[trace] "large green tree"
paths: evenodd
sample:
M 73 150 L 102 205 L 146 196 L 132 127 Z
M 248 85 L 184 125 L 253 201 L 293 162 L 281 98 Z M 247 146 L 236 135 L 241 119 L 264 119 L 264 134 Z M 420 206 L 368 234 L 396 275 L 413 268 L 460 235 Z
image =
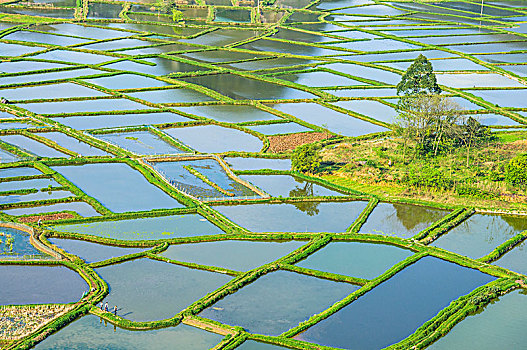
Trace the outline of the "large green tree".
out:
M 317 170 L 320 165 L 321 158 L 317 151 L 318 147 L 313 144 L 307 144 L 297 147 L 293 152 L 292 159 L 292 169 L 301 172 L 309 173 L 313 173 Z
M 424 55 L 420 54 L 410 66 L 404 74 L 401 80 L 397 86 L 397 94 L 409 95 L 422 94 L 440 94 L 442 90 L 437 83 L 436 77 L 433 71 L 432 65 Z
M 423 155 L 436 155 L 444 150 L 445 147 L 452 147 L 452 141 L 458 133 L 458 129 L 457 125 L 461 118 L 461 107 L 457 104 L 445 96 L 437 94 L 418 94 L 414 95 L 406 95 L 401 97 L 399 105 L 400 111 L 396 125 L 404 141 L 404 147 L 403 151 L 405 156 L 408 141 L 413 140 L 416 144 L 416 152 Z
M 510 160 L 505 169 L 505 179 L 511 184 L 515 186 L 522 187 L 527 186 L 527 154 L 520 154 Z

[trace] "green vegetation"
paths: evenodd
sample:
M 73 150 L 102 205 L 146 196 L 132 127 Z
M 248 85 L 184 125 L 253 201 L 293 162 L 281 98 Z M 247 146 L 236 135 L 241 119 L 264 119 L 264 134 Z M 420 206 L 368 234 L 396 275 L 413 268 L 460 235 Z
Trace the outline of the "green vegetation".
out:
M 442 91 L 437 82 L 436 76 L 433 72 L 432 64 L 428 60 L 423 54 L 420 54 L 410 66 L 403 75 L 401 80 L 397 86 L 397 94 L 411 95 L 420 94 L 440 94 Z
M 485 4 L 482 10 L 497 10 L 492 15 L 475 11 L 472 3 L 432 3 L 378 2 L 349 7 L 324 9 L 324 1 L 162 0 L 152 3 L 79 0 L 66 6 L 56 3 L 31 4 L 14 0 L 0 4 L 0 96 L 14 96 L 0 102 L 0 169 L 10 175 L 0 178 L 1 189 L 0 220 L 33 227 L 32 244 L 54 255 L 48 259 L 0 260 L 0 265 L 59 266 L 71 269 L 87 282 L 91 292 L 49 323 L 18 340 L 0 341 L 4 349 L 29 349 L 88 312 L 122 328 L 143 331 L 186 324 L 225 336 L 215 349 L 232 350 L 251 339 L 292 349 L 331 349 L 292 337 L 341 310 L 425 256 L 431 256 L 494 276 L 498 279 L 459 298 L 390 349 L 422 349 L 448 333 L 458 322 L 481 310 L 499 296 L 527 285 L 525 275 L 491 264 L 526 239 L 526 230 L 497 245 L 487 256 L 474 260 L 430 245 L 476 212 L 526 214 L 527 186 L 527 107 L 521 99 L 527 89 L 523 65 L 508 58 L 523 51 L 506 51 L 527 37 L 514 27 L 527 15 L 526 7 L 509 8 L 506 4 Z M 358 286 L 358 290 L 277 336 L 261 335 L 195 315 L 268 274 L 279 270 Z M 227 284 L 198 296 L 191 305 L 163 320 L 138 322 L 100 310 L 95 306 L 109 296 L 110 287 L 94 270 L 139 258 L 233 277 Z M 185 194 L 151 167 L 158 156 L 157 139 L 187 152 L 167 155 L 190 163 L 199 159 L 236 157 L 240 164 L 223 168 L 231 176 L 257 174 L 277 181 L 289 197 L 228 198 L 207 202 Z M 362 200 L 365 207 L 355 220 L 347 218 L 342 233 L 306 232 L 273 232 L 253 233 L 219 212 L 224 205 L 294 206 L 307 220 L 319 214 L 317 206 Z M 123 204 L 123 212 L 114 212 L 87 187 L 78 185 L 61 174 L 60 166 L 124 163 L 153 189 L 173 200 L 174 208 L 127 212 L 127 195 L 137 195 L 134 188 L 116 195 Z M 300 267 L 295 265 L 335 241 L 392 245 L 416 253 L 371 280 Z M 282 242 L 305 241 L 299 249 L 245 272 L 164 257 L 159 254 L 172 246 L 227 241 Z M 362 226 L 384 209 L 382 202 L 445 209 L 451 212 L 409 238 L 360 233 Z M 73 239 L 116 247 L 144 249 L 140 252 L 89 263 L 52 243 L 48 238 Z M 178 227 L 165 227 L 172 237 L 148 240 L 140 234 L 146 220 L 192 216 L 218 227 L 210 235 Z M 87 226 L 101 222 L 116 226 L 137 224 L 137 235 L 128 240 L 58 230 L 60 225 Z M 157 156 L 143 157 L 102 140 L 101 134 L 147 131 L 156 141 L 129 136 Z M 235 196 L 191 165 L 186 165 L 184 189 L 201 180 L 228 197 Z M 341 193 L 306 197 L 297 183 L 285 174 Z M 7 256 L 18 243 L 5 234 L 0 243 Z M 392 218 L 410 230 L 415 223 L 397 210 Z M 96 211 L 86 215 L 76 208 L 83 203 Z M 227 136 L 206 133 L 208 128 L 225 129 Z M 119 183 L 110 174 L 97 185 Z M 32 185 L 36 180 L 55 181 L 52 185 Z M 59 191 L 70 191 L 71 196 L 54 198 Z M 412 23 L 399 22 L 410 15 Z
M 508 164 L 505 167 L 505 180 L 514 186 L 523 187 L 527 186 L 527 154 L 520 154 L 510 160 Z
M 315 173 L 320 165 L 320 157 L 317 151 L 318 146 L 311 144 L 307 144 L 309 145 L 300 146 L 295 149 L 291 158 L 292 169 L 304 173 Z

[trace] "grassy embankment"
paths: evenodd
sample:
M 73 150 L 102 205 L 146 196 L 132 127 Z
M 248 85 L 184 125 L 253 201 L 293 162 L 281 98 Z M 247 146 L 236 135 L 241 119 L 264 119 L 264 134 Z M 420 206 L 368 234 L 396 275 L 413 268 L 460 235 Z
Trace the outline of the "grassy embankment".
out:
M 413 156 L 412 144 L 405 155 L 403 151 L 403 141 L 396 137 L 379 138 L 371 140 L 347 141 L 325 147 L 320 152 L 324 164 L 318 176 L 331 182 L 376 196 L 382 200 L 410 202 L 417 204 L 428 204 L 433 203 L 453 207 L 459 206 L 472 207 L 482 210 L 501 212 L 527 212 L 527 191 L 510 186 L 504 179 L 505 166 L 513 156 L 527 152 L 527 131 L 497 132 L 496 139 L 471 150 L 468 166 L 466 148 L 457 148 L 448 153 L 432 157 Z

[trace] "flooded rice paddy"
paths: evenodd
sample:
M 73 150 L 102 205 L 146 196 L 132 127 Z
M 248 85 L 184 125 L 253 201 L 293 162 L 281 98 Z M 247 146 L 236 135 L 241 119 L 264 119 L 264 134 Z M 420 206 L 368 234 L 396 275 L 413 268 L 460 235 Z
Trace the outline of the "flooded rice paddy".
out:
M 58 349 L 227 349 L 254 350 L 309 349 L 320 346 L 348 349 L 379 349 L 391 346 L 439 349 L 472 348 L 521 348 L 525 341 L 522 328 L 525 292 L 511 291 L 462 319 L 437 319 L 439 312 L 457 312 L 456 303 L 475 290 L 472 301 L 483 295 L 477 287 L 513 284 L 527 273 L 525 243 L 521 242 L 489 265 L 476 260 L 527 229 L 527 220 L 522 216 L 476 213 L 444 232 L 431 243 L 415 238 L 456 209 L 372 200 L 372 196 L 331 185 L 316 176 L 307 179 L 292 171 L 290 153 L 273 154 L 271 145 L 304 136 L 363 137 L 395 129 L 398 113 L 396 87 L 406 69 L 420 53 L 429 58 L 442 89 L 470 115 L 495 129 L 527 126 L 526 38 L 527 6 L 525 1 L 408 3 L 403 1 L 324 0 L 228 1 L 223 0 L 183 1 L 164 9 L 152 1 L 37 0 L 29 2 L 14 0 L 0 3 L 0 182 L 0 221 L 32 226 L 33 233 L 0 226 L 0 308 L 22 310 L 23 320 L 0 318 L 0 346 L 9 350 L 23 348 Z M 65 316 L 51 315 L 59 321 L 30 330 L 20 339 L 4 339 L 7 327 L 24 328 L 45 317 L 28 312 L 42 305 L 72 303 Z M 435 334 L 432 321 L 455 326 L 441 338 L 420 339 Z M 109 302 L 109 313 L 98 306 Z

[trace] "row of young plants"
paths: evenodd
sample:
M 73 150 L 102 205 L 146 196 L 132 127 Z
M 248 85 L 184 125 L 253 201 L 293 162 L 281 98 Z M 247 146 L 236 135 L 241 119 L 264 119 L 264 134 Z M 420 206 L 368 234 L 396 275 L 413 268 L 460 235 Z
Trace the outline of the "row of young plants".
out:
M 472 208 L 460 208 L 434 223 L 433 225 L 417 234 L 413 239 L 419 240 L 425 244 L 429 244 L 461 223 L 470 217 L 476 211 Z
M 261 204 L 265 203 L 268 204 L 293 203 L 304 202 L 337 202 L 360 201 L 367 201 L 371 198 L 368 196 L 362 195 L 350 195 L 348 196 L 325 196 L 303 197 L 281 197 L 283 196 L 264 198 L 256 198 L 239 200 L 233 199 L 217 200 L 209 201 L 207 204 L 216 206 L 223 205 L 248 205 L 256 203 Z
M 368 204 L 351 226 L 347 229 L 346 228 L 346 232 L 353 233 L 358 233 L 370 215 L 376 207 L 379 202 L 379 201 L 376 197 L 372 197 L 368 203 Z
M 281 269 L 284 270 L 298 273 L 319 278 L 321 278 L 333 281 L 340 282 L 348 283 L 362 286 L 368 282 L 366 279 L 356 277 L 348 276 L 327 272 L 311 269 L 301 267 L 293 265 L 287 264 L 280 264 Z
M 224 274 L 232 276 L 240 276 L 241 272 L 221 267 L 204 265 L 190 262 L 179 261 L 167 258 L 159 255 L 150 253 L 146 255 L 152 259 L 185 267 L 193 269 L 197 269 L 207 271 Z
M 527 231 L 523 231 L 507 240 L 494 249 L 492 252 L 483 257 L 477 260 L 487 263 L 491 263 L 497 260 L 501 257 L 506 253 L 524 241 L 527 237 Z
M 225 195 L 230 197 L 234 197 L 236 195 L 235 194 L 224 189 L 211 180 L 191 166 L 189 165 L 184 165 L 183 168 L 196 177 L 212 187 L 221 193 Z

